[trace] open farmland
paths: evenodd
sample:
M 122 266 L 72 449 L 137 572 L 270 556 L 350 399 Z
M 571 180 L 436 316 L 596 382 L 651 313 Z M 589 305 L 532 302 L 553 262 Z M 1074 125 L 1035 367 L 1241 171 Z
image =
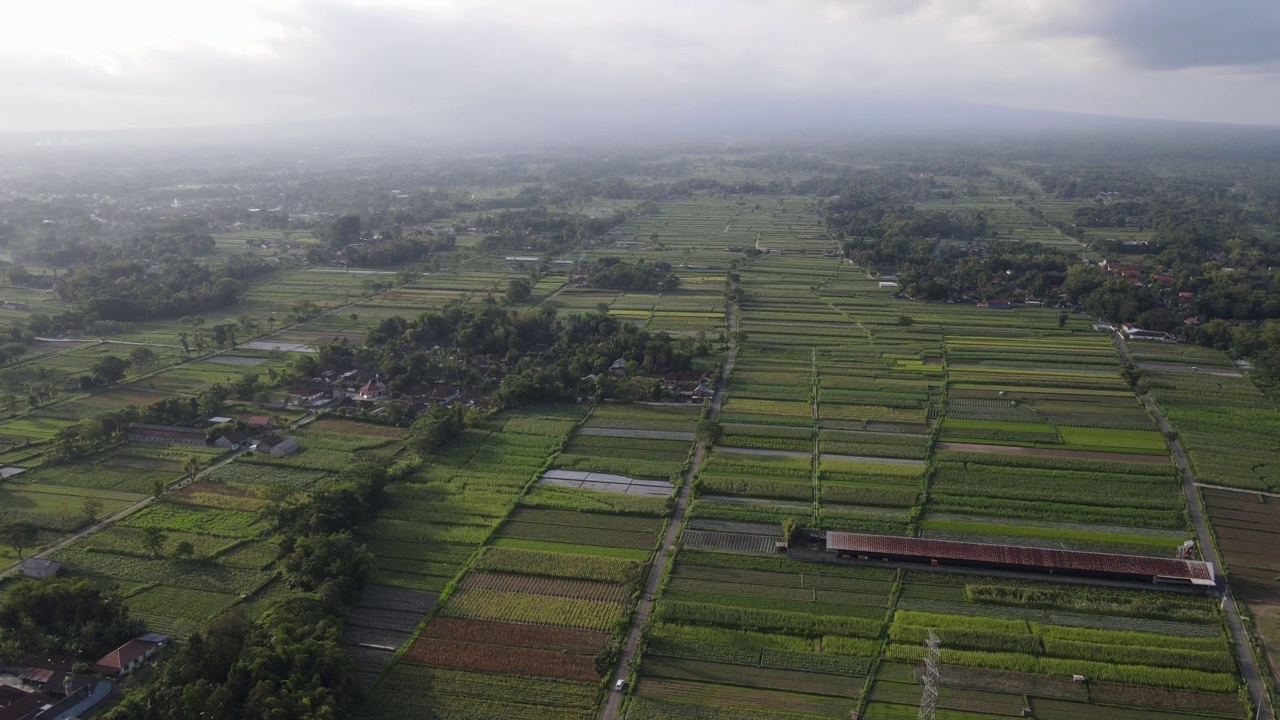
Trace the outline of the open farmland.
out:
M 596 663 L 597 656 L 610 656 L 622 638 L 634 594 L 643 575 L 645 562 L 658 539 L 665 503 L 636 503 L 644 498 L 539 485 L 530 502 L 511 514 L 400 660 L 391 667 L 380 687 L 399 686 L 427 671 L 464 671 L 467 678 L 497 677 L 511 691 L 503 700 L 531 703 L 526 711 L 551 718 L 580 702 L 583 708 L 565 717 L 577 717 L 595 707 L 595 689 L 612 667 Z M 458 707 L 461 718 L 484 712 L 486 705 L 467 691 L 465 685 L 418 686 L 408 697 L 376 703 L 377 713 L 412 707 Z M 553 680 L 558 693 L 582 694 L 576 702 L 541 692 Z
M 232 609 L 259 618 L 272 600 L 294 590 L 284 572 L 296 546 L 271 533 L 281 506 L 334 485 L 364 460 L 401 468 L 372 518 L 352 533 L 370 552 L 370 573 L 340 638 L 366 692 L 360 718 L 655 720 L 915 719 L 926 636 L 936 632 L 943 646 L 939 717 L 949 720 L 1009 718 L 1175 720 L 1243 719 L 1252 711 L 1220 598 L 1116 580 L 920 565 L 819 554 L 822 532 L 836 531 L 1172 558 L 1194 534 L 1184 489 L 1165 435 L 1134 391 L 1148 386 L 1190 452 L 1223 561 L 1266 649 L 1280 647 L 1280 535 L 1275 526 L 1275 441 L 1280 425 L 1273 403 L 1220 353 L 1156 344 L 1134 349 L 1135 371 L 1086 317 L 1032 304 L 915 301 L 902 296 L 909 278 L 877 273 L 840 256 L 842 244 L 863 239 L 820 224 L 835 200 L 638 184 L 624 196 L 666 198 L 644 203 L 599 196 L 564 201 L 628 211 L 621 227 L 543 255 L 538 231 L 519 238 L 487 233 L 485 216 L 520 206 L 520 185 L 477 193 L 503 201 L 433 223 L 460 231 L 459 251 L 436 254 L 404 273 L 319 266 L 280 269 L 253 279 L 241 305 L 187 319 L 139 323 L 109 341 L 40 348 L 6 370 L 15 383 L 78 378 L 102 358 L 142 341 L 158 351 L 154 369 L 131 368 L 119 387 L 67 391 L 0 422 L 0 461 L 26 471 L 0 484 L 0 506 L 40 523 L 41 543 L 56 540 L 99 517 L 147 498 L 182 477 L 189 457 L 206 467 L 225 457 L 211 448 L 121 443 L 57 464 L 42 462 L 52 439 L 79 419 L 128 405 L 194 400 L 206 389 L 257 375 L 277 384 L 236 395 L 224 411 L 236 417 L 280 412 L 302 450 L 287 457 L 242 454 L 119 521 L 49 555 L 76 577 L 117 588 L 149 628 L 182 637 Z M 363 338 L 385 318 L 482 305 L 503 313 L 601 313 L 646 330 L 692 335 L 718 349 L 732 336 L 735 360 L 700 355 L 681 383 L 714 382 L 723 402 L 592 402 L 582 384 L 576 405 L 526 405 L 489 413 L 483 396 L 527 366 L 527 337 L 500 337 L 463 372 L 484 378 L 462 394 L 467 427 L 417 464 L 418 431 L 359 417 L 373 406 L 316 413 L 276 405 L 293 382 L 343 372 L 294 361 L 368 351 Z M 1024 176 L 1004 168 L 974 181 L 920 170 L 936 188 L 916 209 L 987 213 L 995 239 L 1081 248 L 1042 218 L 1068 224 L 1087 200 L 1040 198 L 1034 213 L 1010 196 Z M 669 262 L 681 288 L 665 291 L 572 287 L 575 263 L 606 258 Z M 691 155 L 680 160 L 710 178 L 762 187 L 758 169 Z M 211 356 L 210 325 L 235 322 L 246 337 Z M 591 371 L 577 362 L 567 373 L 540 379 L 560 389 Z M 407 401 L 386 363 L 376 367 L 398 403 Z M 300 320 L 293 307 L 303 301 L 329 311 Z M 514 280 L 530 281 L 524 301 L 505 298 Z M 220 245 L 273 238 L 238 232 Z M 630 681 L 621 693 L 610 684 L 620 670 Z M 181 350 L 198 332 L 203 350 Z M 792 520 L 800 533 L 779 546 Z

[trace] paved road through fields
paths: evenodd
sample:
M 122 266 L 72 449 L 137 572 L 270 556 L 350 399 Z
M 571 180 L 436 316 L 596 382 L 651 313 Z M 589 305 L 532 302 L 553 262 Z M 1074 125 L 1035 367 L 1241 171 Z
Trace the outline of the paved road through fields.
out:
M 635 657 L 643 627 L 651 612 L 653 603 L 670 556 L 674 549 L 678 534 L 691 497 L 692 479 L 703 462 L 708 448 L 705 443 L 700 442 L 681 486 L 674 511 L 665 533 L 657 556 L 646 580 L 644 590 L 628 631 L 626 643 L 619 657 L 618 665 L 608 687 L 609 696 L 601 720 L 616 720 L 625 693 L 614 690 L 615 683 L 628 677 L 632 661 Z M 726 309 L 729 343 L 720 379 L 711 402 L 708 418 L 714 420 L 718 417 L 724 398 L 724 391 L 734 363 L 737 349 L 735 337 L 736 319 L 733 307 L 729 305 Z
M 1236 646 L 1236 652 L 1251 700 L 1257 710 L 1256 720 L 1274 720 L 1275 717 L 1262 682 L 1251 644 L 1245 630 L 1229 583 L 1222 581 L 1222 607 Z M 1204 520 L 1204 513 L 1196 487 L 1195 477 L 1184 449 L 1179 439 L 1171 439 L 1168 443 L 1183 480 L 1183 487 L 1189 513 L 1203 557 L 1216 563 L 1220 574 L 1224 564 Z M 1140 399 L 1155 419 L 1160 429 L 1168 437 L 1172 437 L 1173 429 L 1149 393 L 1143 393 Z M 1117 333 L 1114 338 L 1123 359 L 1132 361 L 1125 339 Z

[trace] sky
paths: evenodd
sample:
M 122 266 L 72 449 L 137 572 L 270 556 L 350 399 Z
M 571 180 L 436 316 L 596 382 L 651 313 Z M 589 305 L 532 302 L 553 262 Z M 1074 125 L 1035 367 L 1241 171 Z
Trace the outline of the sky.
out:
M 425 129 L 443 132 L 537 122 L 548 126 L 638 121 L 658 125 L 695 114 L 707 122 L 756 112 L 783 124 L 819 106 L 868 113 L 905 104 L 944 107 L 960 103 L 1141 118 L 1280 125 L 1280 1 L 1260 0 L 635 0 L 43 0 L 6 8 L 0 31 L 0 132 L 55 131 L 235 125 L 413 114 Z

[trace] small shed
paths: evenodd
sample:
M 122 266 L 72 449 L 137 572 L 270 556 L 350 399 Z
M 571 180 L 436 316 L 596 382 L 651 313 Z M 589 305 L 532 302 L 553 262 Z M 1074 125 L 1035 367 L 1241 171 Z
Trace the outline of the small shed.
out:
M 56 575 L 61 571 L 62 567 L 60 563 L 42 558 L 25 558 L 20 563 L 22 574 L 26 577 L 40 579 L 51 577 Z
M 297 452 L 301 449 L 299 443 L 291 438 L 289 438 L 277 443 L 268 450 L 269 454 L 276 457 L 281 457 L 291 455 Z

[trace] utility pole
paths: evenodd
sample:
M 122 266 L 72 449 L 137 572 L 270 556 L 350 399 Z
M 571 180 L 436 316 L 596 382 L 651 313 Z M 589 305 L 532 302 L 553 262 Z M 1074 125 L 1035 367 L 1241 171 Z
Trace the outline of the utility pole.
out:
M 926 639 L 925 669 L 922 678 L 924 689 L 921 699 L 918 720 L 936 720 L 936 709 L 938 697 L 937 689 L 939 680 L 941 656 L 940 651 L 940 642 L 934 631 L 930 630 Z

